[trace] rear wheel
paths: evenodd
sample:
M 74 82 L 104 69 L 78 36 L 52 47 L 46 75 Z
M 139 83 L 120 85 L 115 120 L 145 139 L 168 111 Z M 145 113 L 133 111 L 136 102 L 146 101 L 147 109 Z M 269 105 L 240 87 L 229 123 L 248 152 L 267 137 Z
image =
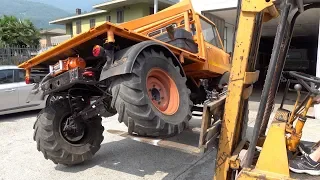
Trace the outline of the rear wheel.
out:
M 190 99 L 190 91 L 185 84 L 187 79 L 180 74 L 180 68 L 174 65 L 171 58 L 166 57 L 162 52 L 156 52 L 152 50 L 150 51 L 145 51 L 139 55 L 135 63 L 131 74 L 120 77 L 115 80 L 112 88 L 113 104 L 119 114 L 119 121 L 125 123 L 128 127 L 128 131 L 130 134 L 135 133 L 144 136 L 170 136 L 182 132 L 184 128 L 186 128 L 191 117 L 191 111 L 192 103 Z
M 73 128 L 72 131 L 66 129 L 66 123 L 70 127 L 75 125 L 70 121 L 71 111 L 68 99 L 60 99 L 51 104 L 43 109 L 39 114 L 34 126 L 34 139 L 37 143 L 37 149 L 43 153 L 45 158 L 51 160 L 56 163 L 67 165 L 72 165 L 81 163 L 92 158 L 93 155 L 99 150 L 101 142 L 104 140 L 102 134 L 104 130 L 103 126 L 101 124 L 101 118 L 97 116 L 88 120 L 87 119 L 88 123 L 82 122 L 77 124 L 77 128 Z
M 47 98 L 46 102 L 46 106 L 48 106 L 61 99 L 65 98 L 66 97 L 55 95 L 49 95 Z

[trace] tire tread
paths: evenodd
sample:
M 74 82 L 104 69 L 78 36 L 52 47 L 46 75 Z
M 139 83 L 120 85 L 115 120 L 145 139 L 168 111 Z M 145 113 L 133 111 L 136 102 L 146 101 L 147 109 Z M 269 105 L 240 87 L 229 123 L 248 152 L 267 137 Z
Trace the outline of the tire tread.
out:
M 37 144 L 37 150 L 42 152 L 45 158 L 52 160 L 56 164 L 72 165 L 81 163 L 92 158 L 95 153 L 100 149 L 100 145 L 103 140 L 102 134 L 104 130 L 103 126 L 101 124 L 102 118 L 97 116 L 90 120 L 95 124 L 95 129 L 99 132 L 97 137 L 92 138 L 94 142 L 92 146 L 88 150 L 82 154 L 76 154 L 76 152 L 69 152 L 65 149 L 63 147 L 57 140 L 54 134 L 54 130 L 53 121 L 55 121 L 55 113 L 58 113 L 60 108 L 67 108 L 65 100 L 58 100 L 51 105 L 42 110 L 39 115 L 34 125 L 34 133 L 33 137 Z
M 157 52 L 153 49 L 150 51 L 144 51 L 138 56 L 136 61 L 133 67 L 132 73 L 124 77 L 120 77 L 114 81 L 114 86 L 112 87 L 113 101 L 119 115 L 119 122 L 124 122 L 128 127 L 128 133 L 130 134 L 135 133 L 141 136 L 172 136 L 181 133 L 184 129 L 188 127 L 188 122 L 191 118 L 191 108 L 193 104 L 191 100 L 187 101 L 189 104 L 183 105 L 188 108 L 189 113 L 184 117 L 182 117 L 183 121 L 178 124 L 170 124 L 166 122 L 162 119 L 157 116 L 151 106 L 148 102 L 146 93 L 145 95 L 141 86 L 141 73 L 147 57 L 158 57 L 164 60 L 169 66 L 173 66 L 174 70 L 180 74 L 180 68 L 174 65 L 171 57 L 166 57 L 163 52 Z M 187 78 L 181 76 L 177 81 L 183 82 L 185 87 L 181 87 L 183 88 L 190 98 L 191 91 L 187 88 L 186 84 Z

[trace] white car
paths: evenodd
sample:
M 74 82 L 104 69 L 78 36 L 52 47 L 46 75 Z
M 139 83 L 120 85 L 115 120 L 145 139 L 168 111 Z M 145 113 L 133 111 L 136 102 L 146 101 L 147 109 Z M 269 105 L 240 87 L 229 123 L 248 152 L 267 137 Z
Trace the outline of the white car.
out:
M 21 112 L 25 111 L 41 109 L 45 107 L 46 103 L 46 99 L 44 100 L 39 100 L 27 102 L 28 96 L 35 84 L 26 84 L 25 79 L 25 70 L 21 69 L 16 66 L 0 66 L 0 115 Z

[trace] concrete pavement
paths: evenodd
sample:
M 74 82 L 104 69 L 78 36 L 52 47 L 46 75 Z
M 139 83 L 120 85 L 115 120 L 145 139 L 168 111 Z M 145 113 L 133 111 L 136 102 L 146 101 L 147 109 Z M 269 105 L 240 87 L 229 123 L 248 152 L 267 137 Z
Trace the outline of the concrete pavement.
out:
M 100 149 L 92 160 L 77 166 L 69 167 L 54 164 L 50 161 L 44 159 L 42 153 L 38 152 L 36 148 L 36 143 L 32 140 L 33 131 L 32 127 L 35 120 L 37 112 L 30 112 L 26 113 L 22 113 L 5 116 L 0 116 L 0 135 L 1 139 L 0 148 L 0 179 L 10 180 L 23 179 L 45 179 L 49 180 L 54 179 L 106 179 L 110 180 L 129 179 L 211 179 L 213 175 L 214 162 L 215 156 L 215 148 L 202 157 L 200 157 L 169 149 L 154 146 L 118 136 L 108 133 L 107 129 L 114 129 L 126 131 L 126 126 L 117 122 L 117 116 L 103 120 L 103 124 L 106 130 L 104 133 L 104 140 Z
M 76 166 L 68 167 L 61 165 L 56 165 L 49 161 L 44 159 L 42 153 L 38 152 L 36 148 L 36 143 L 32 140 L 33 132 L 33 124 L 36 119 L 37 112 L 28 112 L 4 116 L 0 116 L 0 179 L 6 180 L 27 179 L 45 179 L 49 180 L 62 179 L 106 179 L 110 180 L 133 179 L 165 179 L 169 180 L 176 179 L 182 180 L 186 179 L 191 180 L 195 179 L 204 180 L 212 179 L 216 152 L 215 148 L 211 149 L 208 153 L 201 157 L 178 151 L 155 146 L 139 142 L 113 134 L 109 133 L 108 130 L 114 130 L 127 131 L 126 125 L 118 123 L 117 116 L 103 119 L 103 124 L 105 128 L 104 136 L 104 140 L 100 149 L 91 161 Z M 318 141 L 320 136 L 320 120 L 308 120 L 305 128 L 303 139 L 310 141 Z M 251 99 L 250 106 L 248 136 L 249 138 L 255 121 L 256 113 L 259 102 L 257 99 Z M 320 179 L 319 177 L 302 176 L 294 175 L 295 178 L 306 179 Z M 195 119 L 190 122 L 194 126 L 199 125 L 199 119 Z M 292 106 L 289 102 L 288 107 Z

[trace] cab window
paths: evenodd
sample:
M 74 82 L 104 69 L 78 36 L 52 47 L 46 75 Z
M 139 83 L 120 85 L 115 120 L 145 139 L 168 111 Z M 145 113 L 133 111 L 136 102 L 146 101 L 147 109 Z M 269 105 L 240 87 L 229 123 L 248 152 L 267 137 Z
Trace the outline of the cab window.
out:
M 13 70 L 0 70 L 0 84 L 4 84 L 13 83 L 14 81 L 14 75 Z
M 202 30 L 202 31 L 204 38 L 205 41 L 221 49 L 222 49 L 222 46 L 218 37 L 217 31 L 215 26 L 214 25 L 209 23 L 205 20 L 201 18 L 200 19 Z

